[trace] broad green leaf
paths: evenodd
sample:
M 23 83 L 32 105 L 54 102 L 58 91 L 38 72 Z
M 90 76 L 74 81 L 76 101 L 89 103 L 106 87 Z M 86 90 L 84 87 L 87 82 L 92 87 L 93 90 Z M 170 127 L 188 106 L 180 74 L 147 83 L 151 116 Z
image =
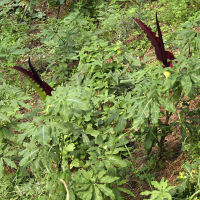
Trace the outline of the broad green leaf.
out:
M 36 157 L 39 150 L 40 149 L 33 149 L 33 151 L 31 152 L 22 159 L 19 164 L 21 166 L 25 166 L 30 162 Z
M 71 144 L 66 144 L 68 145 L 64 146 L 64 150 L 65 152 L 69 151 L 70 152 L 74 150 L 75 148 L 75 144 L 73 143 L 69 143 Z
M 123 168 L 124 167 L 126 167 L 130 165 L 130 162 L 126 161 L 127 160 L 122 160 L 122 158 L 118 156 L 114 155 L 110 156 L 107 157 L 111 163 L 115 166 Z
M 161 98 L 160 96 L 159 101 L 160 103 L 164 108 L 165 109 L 168 111 L 173 112 L 171 113 L 176 113 L 176 108 L 173 101 L 172 101 L 168 98 Z
M 74 167 L 81 167 L 83 163 L 82 162 L 82 161 L 77 158 L 73 160 L 70 165 L 70 169 L 72 169 Z
M 117 132 L 115 133 L 122 133 L 126 126 L 126 119 L 124 118 L 125 114 L 124 112 L 119 118 L 118 123 L 116 127 L 113 129 Z
M 160 111 L 160 109 L 158 104 L 155 100 L 152 104 L 151 109 L 151 120 L 154 125 L 156 125 L 158 122 Z
M 150 106 L 152 99 L 149 100 L 144 102 L 142 100 L 140 105 L 139 103 L 138 112 L 138 114 L 134 119 L 132 126 L 132 128 L 130 128 L 135 130 L 142 124 L 143 124 L 145 118 L 148 118 L 150 113 Z
M 92 198 L 93 190 L 93 186 L 90 186 L 88 190 L 84 192 L 83 193 L 83 198 L 81 199 L 86 200 L 91 200 Z
M 119 177 L 113 177 L 108 175 L 106 176 L 105 176 L 102 178 L 100 180 L 101 183 L 111 183 L 117 180 L 119 180 Z
M 118 113 L 116 109 L 116 112 L 113 113 L 110 118 L 106 121 L 106 125 L 109 125 L 112 121 L 116 120 L 119 115 L 119 111 Z
M 139 116 L 137 117 L 139 118 L 134 119 L 131 129 L 136 130 L 142 123 L 143 125 L 144 119 Z
M 91 187 L 91 183 L 86 183 L 88 184 L 84 183 L 84 185 L 82 187 L 76 188 L 76 191 L 83 191 L 88 189 L 89 187 L 90 185 Z
M 69 197 L 70 197 L 70 200 L 76 200 L 76 198 L 75 195 L 73 191 L 71 188 L 69 188 Z M 44 200 L 46 200 L 45 198 Z M 46 197 L 45 197 L 46 198 Z
M 96 185 L 105 195 L 109 197 L 113 200 L 115 199 L 115 196 L 112 190 L 105 185 L 103 184 L 96 184 Z
M 187 133 L 184 126 L 182 124 L 180 128 L 182 139 L 183 142 L 187 136 Z
M 82 133 L 83 142 L 88 145 L 89 145 L 90 141 L 88 136 L 84 133 Z
M 37 131 L 37 127 L 32 125 L 33 126 L 28 125 L 30 126 L 26 128 L 29 128 L 25 131 L 26 132 L 18 135 L 17 143 L 20 144 L 22 143 L 25 138 L 26 137 L 30 136 L 30 135 L 36 131 Z
M 99 145 L 103 145 L 104 143 L 102 135 L 98 135 L 95 139 L 95 143 Z
M 47 144 L 50 142 L 51 136 L 50 138 L 51 134 L 51 130 L 52 131 L 50 126 L 42 126 L 38 128 L 37 131 L 38 142 L 43 144 Z
M 185 93 L 187 96 L 190 91 L 192 86 L 192 83 L 190 79 L 190 76 L 186 75 L 188 76 L 183 76 L 181 80 L 181 83 L 183 87 Z
M 163 185 L 164 187 L 163 182 L 164 184 L 163 180 L 163 176 L 161 180 L 159 184 L 157 181 L 152 181 L 151 184 L 156 188 L 160 190 Z
M 149 151 L 151 149 L 152 145 L 152 134 L 150 130 L 146 135 L 143 145 L 144 145 L 144 149 L 147 151 Z
M 119 190 L 118 187 L 115 187 L 112 189 L 115 195 L 116 200 L 124 200 L 124 197 L 123 199 L 122 195 Z
M 95 189 L 94 194 L 94 200 L 103 200 L 103 198 L 101 192 L 97 186 L 95 184 L 94 189 Z
M 118 185 L 122 185 L 128 182 L 130 180 L 127 179 L 123 179 L 125 180 L 118 181 L 117 184 Z
M 168 200 L 172 200 L 172 196 L 170 194 L 166 192 L 166 193 L 163 194 L 164 197 Z
M 192 80 L 196 83 L 200 83 L 200 76 L 197 74 L 191 74 L 190 76 Z
M 99 130 L 95 130 L 91 127 L 92 128 L 86 129 L 86 134 L 88 134 L 95 137 L 96 138 L 100 133 L 100 131 Z
M 140 193 L 141 195 L 145 195 L 146 196 L 152 194 L 152 192 L 147 190 L 145 191 Z
M 98 178 L 100 179 L 105 175 L 107 171 L 103 169 L 98 173 Z
M 24 49 L 16 49 L 10 52 L 10 54 L 24 54 L 30 51 L 30 49 L 26 48 Z
M 131 192 L 131 191 L 124 188 L 118 187 L 117 188 L 123 192 L 128 194 L 134 197 L 136 196 Z
M 142 112 L 143 112 L 146 118 L 149 117 L 150 112 L 149 114 L 150 108 L 150 107 L 152 99 L 149 100 L 143 104 L 145 105 L 141 106 L 144 108 Z
M 4 58 L 9 55 L 7 54 L 0 54 L 0 58 Z
M 84 177 L 88 180 L 90 180 L 92 178 L 93 174 L 93 170 L 85 171 L 87 170 L 82 169 L 81 171 Z

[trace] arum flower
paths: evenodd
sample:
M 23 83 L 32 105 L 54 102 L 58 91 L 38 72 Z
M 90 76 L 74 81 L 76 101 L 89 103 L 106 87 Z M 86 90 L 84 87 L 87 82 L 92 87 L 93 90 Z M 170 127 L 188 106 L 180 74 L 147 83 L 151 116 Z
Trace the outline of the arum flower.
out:
M 45 100 L 47 95 L 52 96 L 51 93 L 52 90 L 53 92 L 53 88 L 48 85 L 44 80 L 43 82 L 39 75 L 33 67 L 31 63 L 30 58 L 29 59 L 29 66 L 31 70 L 32 71 L 29 71 L 23 68 L 18 66 L 14 66 L 13 68 L 19 71 L 25 75 L 25 76 L 31 84 L 33 87 L 37 92 L 40 97 L 43 101 Z
M 154 46 L 155 50 L 155 52 L 157 59 L 163 63 L 163 67 L 173 67 L 172 60 L 176 59 L 175 58 L 174 55 L 170 52 L 165 50 L 161 32 L 157 16 L 157 12 L 156 15 L 156 26 L 157 24 L 158 37 L 156 37 L 156 32 L 152 32 L 151 29 L 152 28 L 147 27 L 143 22 L 133 17 L 133 18 L 136 22 L 142 29 L 147 36 L 147 37 L 151 42 L 152 46 Z M 168 61 L 169 60 L 171 61 Z

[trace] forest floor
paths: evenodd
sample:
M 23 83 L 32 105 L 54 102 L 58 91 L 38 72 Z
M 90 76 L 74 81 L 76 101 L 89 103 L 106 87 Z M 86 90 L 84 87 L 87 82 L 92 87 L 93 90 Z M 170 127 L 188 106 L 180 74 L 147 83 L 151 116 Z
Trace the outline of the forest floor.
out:
M 191 160 L 189 153 L 184 153 L 182 150 L 182 145 L 181 134 L 179 128 L 176 128 L 173 132 L 173 134 L 168 135 L 165 139 L 163 159 L 157 159 L 158 152 L 158 148 L 157 146 L 152 149 L 151 156 L 150 160 L 147 159 L 147 154 L 142 145 L 139 141 L 135 143 L 132 143 L 133 152 L 132 157 L 135 163 L 136 170 L 140 170 L 140 176 L 136 178 L 134 173 L 130 176 L 129 181 L 123 187 L 129 190 L 134 193 L 135 197 L 123 193 L 123 197 L 127 200 L 141 200 L 145 199 L 145 196 L 140 195 L 141 192 L 147 190 L 151 190 L 151 189 L 145 176 L 145 174 L 152 174 L 156 177 L 154 180 L 159 182 L 161 179 L 163 177 L 170 182 L 171 185 L 177 185 L 176 180 L 182 170 L 181 166 L 183 165 L 186 160 Z M 46 1 L 43 1 L 39 9 L 45 13 L 47 17 L 55 18 L 57 14 L 57 8 L 51 9 L 48 5 Z M 36 93 L 32 95 L 33 100 L 31 100 L 32 106 L 34 109 L 38 104 L 39 97 Z M 33 39 L 29 47 L 32 49 L 41 45 L 40 41 Z M 192 110 L 196 109 L 200 100 L 200 97 L 191 103 L 190 108 Z M 63 14 L 67 14 L 71 10 L 67 10 L 67 5 L 61 8 L 59 16 L 63 16 Z M 178 119 L 178 115 L 173 114 L 170 118 L 169 123 L 176 121 Z M 38 33 L 41 30 L 39 28 L 30 31 L 33 35 Z M 28 67 L 28 62 L 22 65 L 26 64 Z M 127 127 L 128 130 L 131 127 Z

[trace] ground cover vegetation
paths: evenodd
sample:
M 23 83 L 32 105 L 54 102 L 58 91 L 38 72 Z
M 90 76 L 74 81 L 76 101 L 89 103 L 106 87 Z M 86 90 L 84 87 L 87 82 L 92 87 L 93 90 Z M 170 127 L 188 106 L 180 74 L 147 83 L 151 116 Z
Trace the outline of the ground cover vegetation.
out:
M 0 5 L 0 138 L 0 199 L 7 199 L 78 199 L 88 200 L 119 199 L 198 199 L 200 195 L 200 163 L 199 159 L 200 147 L 199 119 L 200 73 L 200 5 L 198 0 L 159 0 L 155 1 L 141 0 L 126 1 L 84 0 L 50 0 L 46 1 L 24 0 L 1 0 Z M 186 158 L 182 166 L 174 169 L 178 173 L 176 182 L 172 185 L 170 181 L 175 172 L 169 178 L 162 174 L 164 168 L 163 163 L 169 162 L 167 157 L 177 153 L 164 149 L 168 144 L 167 137 L 175 135 L 182 145 L 178 154 L 175 159 L 184 153 Z M 150 34 L 140 23 L 146 24 L 151 30 L 153 35 L 160 27 L 165 48 L 176 57 L 172 61 L 173 67 L 166 67 L 166 62 L 162 64 L 156 60 L 155 45 L 151 46 L 152 39 L 148 40 L 145 33 Z M 51 95 L 46 95 L 42 89 L 37 90 L 38 85 L 32 81 L 33 88 L 26 79 L 35 78 L 35 73 L 40 74 L 39 83 L 45 82 L 52 88 Z M 145 165 L 137 166 L 136 152 L 144 152 L 142 159 Z M 37 71 L 30 75 L 30 64 Z M 127 187 L 133 179 L 134 187 Z M 161 177 L 156 176 L 157 171 L 161 173 Z M 159 20 L 159 27 L 156 19 L 156 13 Z M 25 77 L 20 71 L 25 73 Z

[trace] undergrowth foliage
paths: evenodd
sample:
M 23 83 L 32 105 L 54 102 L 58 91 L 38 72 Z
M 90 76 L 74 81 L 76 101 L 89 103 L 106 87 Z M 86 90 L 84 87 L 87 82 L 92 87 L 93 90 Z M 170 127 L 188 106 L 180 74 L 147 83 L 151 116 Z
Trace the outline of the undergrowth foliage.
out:
M 5 15 L 1 22 L 1 43 L 0 54 L 1 60 L 0 89 L 0 176 L 1 180 L 0 195 L 1 199 L 67 199 L 99 200 L 104 199 L 124 199 L 125 194 L 135 197 L 134 190 L 128 190 L 125 186 L 133 174 L 139 186 L 142 176 L 140 170 L 136 168 L 131 153 L 134 149 L 133 142 L 141 140 L 150 160 L 152 147 L 158 147 L 160 156 L 163 160 L 163 148 L 165 137 L 173 132 L 176 128 L 180 129 L 186 150 L 190 151 L 190 146 L 199 136 L 199 108 L 192 111 L 189 107 L 192 100 L 199 96 L 200 79 L 199 44 L 199 14 L 188 11 L 192 21 L 188 21 L 185 5 L 194 7 L 196 1 L 189 3 L 185 0 L 167 3 L 177 11 L 177 5 L 181 5 L 186 21 L 176 33 L 176 40 L 170 42 L 177 49 L 176 58 L 173 62 L 173 68 L 167 68 L 171 75 L 167 79 L 163 74 L 166 70 L 161 65 L 144 55 L 144 48 L 147 43 L 145 39 L 140 40 L 136 35 L 142 33 L 132 19 L 134 17 L 143 20 L 148 16 L 148 12 L 135 12 L 149 5 L 148 1 L 136 1 L 127 3 L 114 1 L 99 1 L 95 4 L 90 1 L 60 1 L 49 1 L 51 7 L 59 4 L 59 10 L 66 2 L 71 11 L 57 20 L 39 18 L 41 31 L 34 35 L 31 41 L 28 35 L 28 30 L 35 27 L 29 20 L 27 13 L 22 12 L 20 16 L 24 16 L 23 21 L 19 18 L 14 19 L 16 12 L 8 1 L 4 1 Z M 48 65 L 46 72 L 42 74 L 49 85 L 58 85 L 52 92 L 52 96 L 47 96 L 36 108 L 31 109 L 29 92 L 24 81 L 17 81 L 13 83 L 12 76 L 17 72 L 7 66 L 17 66 L 16 59 L 22 63 L 27 57 L 28 51 L 30 57 L 39 59 Z M 163 178 L 160 183 L 149 178 L 145 174 L 152 191 L 143 191 L 140 195 L 151 195 L 150 199 L 169 199 L 176 198 L 191 199 L 197 197 L 199 193 L 199 162 L 195 161 L 193 165 L 185 164 L 179 178 L 179 186 L 175 187 L 169 185 L 168 181 Z M 27 48 L 27 43 L 39 40 L 39 47 Z M 179 119 L 171 122 L 170 117 L 175 113 Z M 193 155 L 198 155 L 199 147 L 193 149 Z M 179 14 L 173 13 L 175 20 L 180 18 Z M 8 17 L 13 20 L 15 26 L 11 26 Z M 161 2 L 150 4 L 159 7 Z M 152 185 L 158 189 L 154 191 Z M 3 18 L 3 9 L 0 14 Z M 157 10 L 162 11 L 163 7 Z

